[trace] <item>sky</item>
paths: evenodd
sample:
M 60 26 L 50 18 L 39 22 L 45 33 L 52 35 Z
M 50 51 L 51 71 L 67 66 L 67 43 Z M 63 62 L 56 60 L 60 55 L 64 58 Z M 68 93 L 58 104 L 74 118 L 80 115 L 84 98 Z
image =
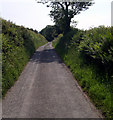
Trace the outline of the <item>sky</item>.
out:
M 49 15 L 48 15 L 51 9 L 51 8 L 46 7 L 46 5 L 40 4 L 38 3 L 34 0 L 0 0 L 0 4 L 1 8 L 0 11 L 0 16 L 4 19 L 9 20 L 18 25 L 22 25 L 26 27 L 35 29 L 39 31 L 48 25 L 54 25 L 54 24 L 51 19 Z M 75 21 L 77 21 L 77 25 L 76 27 L 80 29 L 88 29 L 92 27 L 97 27 L 101 25 L 110 26 L 111 26 L 111 1 L 113 0 L 94 0 L 95 4 L 92 6 L 90 6 L 88 10 L 84 11 L 83 11 L 78 15 L 77 15 L 72 19 Z
M 113 2 L 112 0 L 111 7 L 111 26 L 113 26 Z

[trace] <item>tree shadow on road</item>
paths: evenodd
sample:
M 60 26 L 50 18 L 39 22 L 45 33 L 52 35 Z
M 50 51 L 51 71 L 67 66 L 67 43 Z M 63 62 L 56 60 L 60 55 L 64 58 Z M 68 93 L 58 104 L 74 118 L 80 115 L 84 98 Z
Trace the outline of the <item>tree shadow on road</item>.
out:
M 49 63 L 53 62 L 62 63 L 62 61 L 55 51 L 55 49 L 46 49 L 42 51 L 36 51 L 33 56 L 30 60 L 30 62 L 43 63 Z

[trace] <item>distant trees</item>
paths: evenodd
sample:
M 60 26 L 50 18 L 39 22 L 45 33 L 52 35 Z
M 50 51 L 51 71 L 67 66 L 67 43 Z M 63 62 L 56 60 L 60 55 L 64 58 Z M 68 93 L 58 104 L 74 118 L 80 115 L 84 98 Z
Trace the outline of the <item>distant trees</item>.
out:
M 32 31 L 38 34 L 38 31 L 31 28 L 27 28 L 27 29 Z
M 51 25 L 47 25 L 45 28 L 40 31 L 40 35 L 41 33 L 48 41 L 52 41 L 56 36 L 57 38 L 58 33 L 59 34 L 63 32 L 55 25 L 53 26 Z
M 70 29 L 70 27 L 71 19 L 75 17 L 74 16 L 78 14 L 82 11 L 87 10 L 89 7 L 90 6 L 93 4 L 92 0 L 89 0 L 89 2 L 76 2 L 79 0 L 74 0 L 71 2 L 65 2 L 67 1 L 63 2 L 55 2 L 55 0 L 50 0 L 50 2 L 46 2 L 45 0 L 35 0 L 39 3 L 44 3 L 42 4 L 48 3 L 47 7 L 51 7 L 52 8 L 50 12 L 50 16 L 53 20 L 54 21 L 56 26 L 57 26 L 65 33 L 67 33 Z

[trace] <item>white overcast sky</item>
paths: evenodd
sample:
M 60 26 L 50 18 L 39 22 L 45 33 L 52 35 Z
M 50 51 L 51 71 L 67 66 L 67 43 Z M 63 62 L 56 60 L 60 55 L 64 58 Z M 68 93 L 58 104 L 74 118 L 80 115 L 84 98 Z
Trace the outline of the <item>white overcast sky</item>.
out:
M 48 25 L 52 25 L 54 24 L 51 20 L 51 19 L 48 14 L 49 14 L 50 8 L 47 8 L 46 5 L 36 3 L 36 1 L 34 0 L 0 0 L 1 10 L 1 17 L 7 20 L 9 20 L 18 25 L 23 25 L 23 26 L 35 29 L 39 31 Z M 78 22 L 77 28 L 84 29 L 88 29 L 91 27 L 96 27 L 100 25 L 111 26 L 111 1 L 113 0 L 94 0 L 95 4 L 93 6 L 89 7 L 89 9 L 85 11 L 82 11 L 81 14 L 78 15 L 74 17 L 74 20 Z

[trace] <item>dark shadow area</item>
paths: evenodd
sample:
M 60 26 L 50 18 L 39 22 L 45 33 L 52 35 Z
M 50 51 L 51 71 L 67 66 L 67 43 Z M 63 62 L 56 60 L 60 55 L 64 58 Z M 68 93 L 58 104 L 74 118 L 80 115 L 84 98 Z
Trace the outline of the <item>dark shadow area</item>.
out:
M 40 51 L 36 51 L 33 56 L 30 60 L 32 62 L 45 63 L 49 63 L 53 62 L 62 63 L 62 62 L 58 55 L 56 54 L 55 49 L 45 49 L 47 50 Z
M 35 47 L 34 43 L 32 39 L 32 36 L 31 38 L 28 31 L 27 33 L 27 29 L 26 29 L 22 27 L 20 28 L 22 32 L 21 35 L 23 39 L 23 45 L 25 49 L 26 54 L 30 57 L 28 58 L 31 58 L 33 54 L 34 53 L 36 48 Z

